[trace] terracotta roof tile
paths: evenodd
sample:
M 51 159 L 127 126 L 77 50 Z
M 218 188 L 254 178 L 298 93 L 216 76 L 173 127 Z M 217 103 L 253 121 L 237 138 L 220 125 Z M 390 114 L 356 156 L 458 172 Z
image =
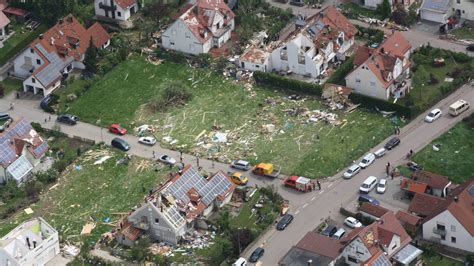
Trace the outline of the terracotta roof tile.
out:
M 115 3 L 123 9 L 127 9 L 131 7 L 133 5 L 137 3 L 137 0 L 115 0 Z
M 1 11 L 0 12 L 0 29 L 1 29 L 7 26 L 10 22 L 9 18 Z
M 389 210 L 383 207 L 371 204 L 372 203 L 365 202 L 359 207 L 359 211 L 361 211 L 376 217 L 379 218 L 381 217 L 388 212 L 389 212 Z
M 418 193 L 425 193 L 427 189 L 427 184 L 409 179 L 405 178 L 404 178 L 401 183 L 400 186 L 401 189 L 409 192 Z
M 405 53 L 410 50 L 412 46 L 411 45 L 408 41 L 399 31 L 396 31 L 386 39 L 379 48 L 379 50 L 384 50 L 384 51 L 396 56 L 400 57 L 404 57 Z
M 443 189 L 448 186 L 451 182 L 447 176 L 443 176 L 438 174 L 426 171 L 417 171 L 413 173 L 412 178 L 412 179 L 426 184 L 430 187 L 436 189 Z
M 356 49 L 355 53 L 354 62 L 354 66 L 358 67 L 359 66 L 363 63 L 369 58 L 373 51 L 374 50 L 370 48 L 362 45 L 359 45 Z
M 444 206 L 445 199 L 423 193 L 416 193 L 411 202 L 408 209 L 409 212 L 414 213 L 421 216 L 427 216 L 434 212 L 439 206 Z
M 403 224 L 408 224 L 414 226 L 416 226 L 421 222 L 422 218 L 418 216 L 414 215 L 402 210 L 399 210 L 396 214 L 397 219 Z
M 87 30 L 89 34 L 92 38 L 93 43 L 95 47 L 100 47 L 109 41 L 111 37 L 108 33 L 100 23 L 96 22 L 89 28 Z
M 6 0 L 0 0 L 0 11 L 1 11 L 7 7 L 8 7 L 8 4 Z
M 331 258 L 336 259 L 340 254 L 341 250 L 343 246 L 338 240 L 324 236 L 318 233 L 310 231 L 297 243 L 296 247 L 310 252 Z

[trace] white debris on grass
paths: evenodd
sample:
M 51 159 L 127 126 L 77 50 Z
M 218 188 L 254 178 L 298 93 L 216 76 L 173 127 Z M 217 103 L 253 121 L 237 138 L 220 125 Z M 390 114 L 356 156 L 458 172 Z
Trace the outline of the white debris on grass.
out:
M 112 157 L 110 156 L 106 155 L 108 156 L 103 156 L 101 157 L 92 164 L 97 165 L 99 165 L 103 163 Z

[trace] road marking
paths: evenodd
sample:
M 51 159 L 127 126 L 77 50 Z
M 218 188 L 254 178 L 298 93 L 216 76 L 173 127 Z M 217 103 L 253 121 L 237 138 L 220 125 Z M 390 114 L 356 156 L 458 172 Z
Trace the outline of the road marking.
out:
M 308 203 L 306 203 L 301 207 L 304 208 L 308 206 Z
M 316 198 L 317 197 L 313 197 L 312 196 L 311 201 L 314 201 Z
M 328 185 L 328 189 L 329 188 L 334 184 L 332 183 Z
M 297 210 L 295 213 L 296 216 L 300 211 L 301 210 Z
M 319 193 L 320 194 L 321 194 L 325 191 L 323 190 L 321 190 Z

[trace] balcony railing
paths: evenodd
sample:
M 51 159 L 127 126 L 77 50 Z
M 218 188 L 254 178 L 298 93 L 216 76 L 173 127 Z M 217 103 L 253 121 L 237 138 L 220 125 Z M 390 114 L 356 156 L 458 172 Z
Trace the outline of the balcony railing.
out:
M 433 227 L 433 233 L 441 236 L 446 236 L 446 230 L 444 229 L 439 229 L 435 227 L 434 229 Z

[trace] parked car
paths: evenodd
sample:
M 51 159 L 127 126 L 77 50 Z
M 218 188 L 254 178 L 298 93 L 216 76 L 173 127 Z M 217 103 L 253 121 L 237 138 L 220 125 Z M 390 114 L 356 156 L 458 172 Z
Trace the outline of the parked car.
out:
M 334 233 L 332 237 L 336 239 L 340 239 L 345 235 L 346 231 L 344 228 L 340 228 L 335 232 L 337 233 Z
M 378 149 L 378 150 L 374 152 L 374 155 L 378 158 L 379 158 L 384 156 L 386 152 L 386 149 L 385 148 L 382 148 Z
M 281 231 L 285 229 L 292 221 L 294 219 L 293 215 L 289 214 L 285 214 L 280 220 L 277 224 L 276 228 Z
M 159 156 L 158 160 L 166 164 L 172 165 L 176 164 L 176 160 L 173 158 L 167 155 L 164 155 L 160 157 Z
M 356 174 L 360 172 L 360 166 L 356 164 L 355 164 L 351 166 L 345 171 L 347 172 L 344 172 L 343 176 L 345 179 L 349 179 L 356 175 Z
M 114 133 L 112 134 L 125 135 L 127 131 L 127 130 L 119 125 L 120 124 L 112 124 L 109 128 L 109 132 Z
M 231 167 L 234 168 L 245 171 L 247 171 L 251 168 L 251 164 L 247 161 L 243 160 L 235 160 L 231 162 Z
M 146 137 L 140 137 L 138 141 L 139 143 L 147 145 L 152 146 L 156 144 L 156 139 L 154 137 L 148 136 Z
M 252 253 L 249 259 L 249 262 L 255 263 L 256 262 L 262 257 L 264 253 L 264 249 L 260 247 L 259 247 L 255 249 Z
M 79 118 L 78 117 L 71 114 L 62 114 L 58 116 L 57 119 L 58 122 L 67 124 L 72 125 L 76 125 L 79 120 Z
M 377 185 L 376 192 L 381 194 L 385 193 L 386 189 L 387 179 L 380 179 L 379 183 Z
M 41 100 L 40 104 L 40 108 L 44 110 L 44 111 L 48 111 L 52 108 L 48 106 L 50 105 L 49 104 L 53 101 L 53 94 L 51 94 L 45 97 L 45 98 Z
M 344 221 L 344 225 L 345 223 L 348 227 L 353 228 L 357 228 L 362 226 L 362 223 L 360 222 L 356 219 L 352 217 L 347 217 Z
M 359 189 L 361 193 L 368 193 L 376 186 L 377 182 L 377 178 L 373 176 L 369 176 L 361 185 Z
M 358 200 L 359 203 L 367 202 L 372 204 L 375 205 L 380 205 L 380 202 L 374 198 L 368 195 L 359 195 Z
M 10 126 L 13 122 L 13 118 L 11 118 L 9 114 L 5 113 L 0 113 L 0 132 L 2 132 Z
M 370 153 L 366 154 L 364 158 L 363 158 L 359 164 L 359 166 L 363 169 L 364 169 L 374 162 L 375 158 L 375 155 L 373 153 Z
M 442 115 L 442 111 L 438 108 L 436 108 L 434 109 L 428 113 L 424 120 L 429 123 L 433 122 L 438 119 Z
M 338 230 L 336 226 L 332 225 L 328 225 L 326 228 L 321 234 L 325 236 L 332 237 L 337 231 Z
M 241 186 L 245 186 L 248 182 L 248 177 L 243 175 L 242 173 L 238 172 L 233 172 L 235 173 L 230 173 L 230 176 L 234 184 Z
M 470 52 L 474 51 L 474 44 L 470 44 L 466 46 L 466 50 L 468 51 L 472 51 Z
M 120 138 L 114 138 L 111 142 L 111 146 L 121 150 L 123 151 L 127 151 L 130 150 L 130 145 L 124 140 Z
M 449 110 L 449 114 L 452 116 L 456 116 L 469 109 L 470 108 L 470 104 L 464 100 L 461 99 L 450 105 Z
M 385 145 L 385 149 L 390 150 L 394 148 L 400 144 L 400 139 L 398 137 L 394 137 L 388 141 Z
M 290 0 L 290 5 L 300 6 L 301 7 L 305 5 L 305 4 L 304 0 Z

